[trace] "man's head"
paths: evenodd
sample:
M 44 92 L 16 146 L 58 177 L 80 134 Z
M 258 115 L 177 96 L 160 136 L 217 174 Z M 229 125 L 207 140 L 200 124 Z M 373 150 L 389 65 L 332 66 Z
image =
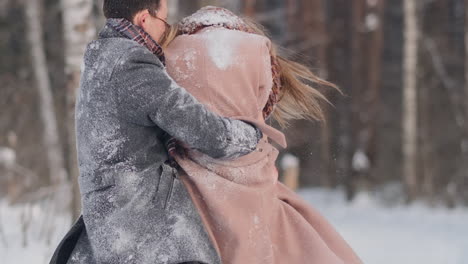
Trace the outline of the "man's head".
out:
M 155 40 L 159 41 L 165 33 L 166 27 L 166 23 L 168 16 L 168 11 L 167 0 L 104 0 L 103 10 L 106 18 L 124 18 L 141 27 Z

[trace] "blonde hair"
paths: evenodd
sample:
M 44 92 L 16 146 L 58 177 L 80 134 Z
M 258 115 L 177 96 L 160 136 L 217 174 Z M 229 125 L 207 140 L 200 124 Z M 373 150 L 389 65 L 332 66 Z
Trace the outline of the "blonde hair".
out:
M 271 56 L 277 59 L 281 83 L 280 100 L 277 104 L 271 116 L 281 127 L 286 127 L 291 120 L 299 120 L 303 119 L 319 121 L 326 121 L 325 115 L 321 103 L 331 104 L 325 96 L 318 90 L 311 85 L 314 84 L 334 89 L 340 91 L 337 86 L 315 75 L 306 65 L 293 61 L 278 54 L 278 47 L 273 44 L 270 52 Z M 269 38 L 264 27 L 248 18 L 243 18 L 249 29 L 256 34 Z M 170 30 L 166 32 L 164 39 L 161 43 L 164 49 L 181 33 L 178 26 L 174 25 Z

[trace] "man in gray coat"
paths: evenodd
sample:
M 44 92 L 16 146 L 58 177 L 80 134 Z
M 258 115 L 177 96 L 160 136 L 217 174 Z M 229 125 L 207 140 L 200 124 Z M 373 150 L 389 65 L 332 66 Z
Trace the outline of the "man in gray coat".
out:
M 220 117 L 210 112 L 168 76 L 164 68 L 164 55 L 158 43 L 165 30 L 167 15 L 167 0 L 104 0 L 104 12 L 108 20 L 98 39 L 89 44 L 85 54 L 83 70 L 76 111 L 77 141 L 80 175 L 79 181 L 82 197 L 83 215 L 61 243 L 53 256 L 51 263 L 106 263 L 110 264 L 201 263 L 221 263 L 220 258 L 211 243 L 199 215 L 182 183 L 177 178 L 176 171 L 166 163 L 168 156 L 163 140 L 168 134 L 189 146 L 216 158 L 232 158 L 253 152 L 262 136 L 258 129 L 244 122 Z

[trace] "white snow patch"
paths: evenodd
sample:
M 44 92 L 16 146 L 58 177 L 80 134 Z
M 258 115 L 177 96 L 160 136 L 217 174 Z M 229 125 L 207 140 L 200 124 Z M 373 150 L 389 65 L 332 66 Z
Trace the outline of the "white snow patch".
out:
M 205 31 L 201 36 L 206 40 L 207 49 L 211 59 L 218 68 L 222 70 L 226 70 L 230 66 L 234 64 L 235 60 L 235 52 L 238 50 L 235 48 L 242 39 L 238 35 L 234 33 L 234 31 L 222 28 L 217 28 Z
M 188 220 L 184 218 L 177 215 L 175 215 L 176 221 L 174 225 L 173 226 L 174 233 L 176 236 L 183 237 L 186 233 L 191 231 L 191 227 L 187 221 Z
M 186 51 L 183 56 L 183 61 L 185 62 L 186 66 L 189 71 L 194 71 L 195 69 L 195 67 L 194 62 L 197 55 L 197 51 L 194 49 L 190 49 Z
M 13 149 L 5 147 L 0 147 L 0 165 L 5 165 L 3 166 L 9 167 L 13 166 L 16 162 L 16 153 Z
M 253 218 L 253 221 L 256 228 L 258 228 L 258 226 L 260 223 L 260 217 L 259 219 L 258 215 L 255 214 Z
M 464 153 L 468 152 L 468 140 L 464 139 L 466 140 L 463 140 L 461 144 L 461 148 Z
M 91 42 L 89 45 L 89 48 L 93 50 L 97 50 L 100 49 L 100 42 L 96 41 L 93 41 L 95 42 Z
M 281 167 L 283 170 L 293 168 L 298 168 L 300 163 L 300 159 L 295 156 L 291 154 L 285 154 L 281 161 Z
M 49 263 L 51 257 L 56 247 L 71 226 L 70 216 L 68 214 L 52 215 L 51 213 L 52 205 L 43 204 L 10 206 L 6 200 L 0 200 L 0 263 L 5 264 L 20 264 L 31 263 L 44 264 Z M 30 219 L 29 227 L 22 232 L 23 223 L 25 219 Z
M 197 50 L 193 48 L 189 48 L 184 50 L 181 54 L 177 53 L 172 56 L 167 56 L 168 64 L 174 69 L 171 73 L 176 80 L 180 82 L 186 80 L 190 78 L 194 79 L 194 75 L 197 69 L 195 65 L 195 62 L 199 54 Z
M 374 31 L 378 29 L 380 25 L 380 18 L 374 13 L 369 13 L 365 18 L 365 24 L 368 31 L 370 32 Z
M 362 150 L 357 150 L 353 156 L 352 163 L 353 169 L 356 171 L 365 171 L 369 169 L 370 167 L 370 161 L 368 157 L 364 151 Z
M 120 230 L 116 230 L 118 237 L 113 245 L 113 249 L 117 252 L 122 253 L 127 251 L 128 249 L 133 247 L 132 242 L 136 240 L 135 239 L 132 233 L 122 229 L 118 229 Z

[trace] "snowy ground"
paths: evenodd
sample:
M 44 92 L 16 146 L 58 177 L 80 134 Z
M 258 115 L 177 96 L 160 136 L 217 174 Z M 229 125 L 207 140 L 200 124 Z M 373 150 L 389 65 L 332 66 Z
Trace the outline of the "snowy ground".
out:
M 65 234 L 70 223 L 69 217 L 61 216 L 54 216 L 53 209 L 46 205 L 38 205 L 15 207 L 10 206 L 4 201 L 0 200 L 0 263 L 3 264 L 47 264 L 54 249 L 60 240 L 61 236 Z M 29 223 L 26 219 L 32 219 Z M 26 229 L 26 232 L 21 231 Z
M 378 264 L 468 264 L 468 208 L 450 210 L 443 208 L 433 209 L 421 204 L 416 204 L 409 207 L 401 206 L 390 208 L 382 207 L 379 202 L 364 194 L 359 195 L 351 205 L 343 203 L 344 198 L 342 192 L 332 192 L 324 190 L 314 189 L 312 190 L 304 190 L 299 192 L 304 198 L 321 211 L 346 239 L 363 259 L 365 263 Z
M 459 209 L 451 210 L 440 208 L 434 209 L 418 204 L 407 207 L 384 208 L 380 203 L 366 195 L 362 194 L 350 205 L 343 202 L 343 194 L 338 191 L 330 191 L 319 189 L 307 189 L 299 192 L 303 197 L 321 211 L 336 227 L 355 249 L 367 264 L 468 264 L 468 209 Z M 0 201 L 0 264 L 47 263 L 54 248 L 62 236 L 66 232 L 68 219 L 64 216 L 52 218 L 50 213 L 51 209 L 42 207 L 38 205 L 31 207 L 9 207 L 6 202 Z M 27 237 L 23 237 L 21 230 L 25 217 L 21 217 L 26 213 L 33 215 L 33 220 L 27 228 Z M 47 244 L 47 236 L 51 240 Z

